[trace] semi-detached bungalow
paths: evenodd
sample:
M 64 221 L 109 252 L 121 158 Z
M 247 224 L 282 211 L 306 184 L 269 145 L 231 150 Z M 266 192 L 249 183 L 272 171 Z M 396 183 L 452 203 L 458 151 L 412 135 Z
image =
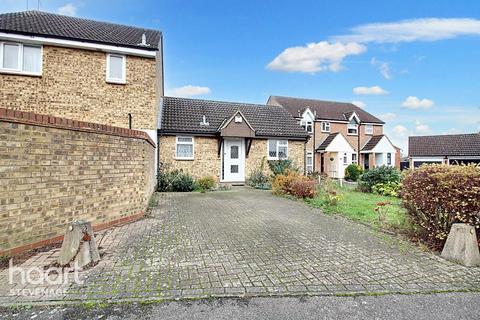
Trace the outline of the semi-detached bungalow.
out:
M 268 171 L 267 160 L 291 159 L 296 167 L 305 173 L 305 144 L 309 135 L 299 126 L 294 118 L 282 107 L 170 97 L 163 97 L 161 103 L 161 112 L 159 116 L 159 126 L 158 130 L 160 166 L 170 169 L 182 169 L 197 178 L 207 176 L 213 176 L 221 183 L 244 184 L 254 169 L 259 168 L 263 161 L 265 170 Z

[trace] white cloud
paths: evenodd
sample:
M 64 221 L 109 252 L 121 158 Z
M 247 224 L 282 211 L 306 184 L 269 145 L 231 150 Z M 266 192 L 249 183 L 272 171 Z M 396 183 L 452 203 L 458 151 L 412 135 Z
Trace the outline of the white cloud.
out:
M 423 135 L 430 134 L 431 132 L 431 130 L 428 125 L 425 124 L 417 120 L 415 123 L 415 133 L 418 134 Z
M 371 64 L 377 68 L 382 76 L 386 79 L 391 79 L 391 72 L 389 64 L 387 62 L 378 60 L 374 57 L 371 60 Z
M 353 28 L 351 35 L 346 35 L 333 37 L 334 41 L 366 43 L 368 42 L 385 43 L 412 42 L 415 41 L 434 41 L 454 38 L 465 35 L 480 35 L 480 20 L 468 18 L 424 18 L 420 19 L 402 20 L 397 22 L 383 23 L 374 23 L 362 25 Z
M 398 116 L 394 113 L 393 113 L 389 112 L 391 113 L 387 113 L 379 115 L 379 118 L 382 120 L 387 122 L 395 119 Z
M 408 96 L 402 104 L 403 107 L 410 109 L 418 109 L 425 108 L 425 109 L 429 108 L 435 104 L 432 100 L 424 98 L 425 99 L 420 99 L 414 96 Z
M 363 101 L 352 101 L 352 105 L 353 104 L 363 109 L 364 107 L 365 109 L 366 105 Z
M 76 16 L 77 11 L 77 7 L 71 3 L 68 3 L 63 6 L 59 8 L 58 7 L 57 13 L 63 15 L 72 16 Z
M 191 97 L 201 95 L 205 95 L 211 93 L 211 89 L 207 87 L 188 85 L 180 87 L 179 87 L 169 90 L 167 95 L 171 96 L 180 97 Z
M 447 130 L 442 133 L 443 134 L 459 134 L 464 133 L 463 131 L 455 128 L 451 128 Z
M 410 134 L 409 130 L 404 126 L 402 125 L 396 125 L 392 130 L 393 135 L 398 139 L 405 138 L 409 136 Z
M 326 41 L 322 41 L 317 43 L 310 43 L 305 46 L 300 46 L 287 48 L 277 56 L 267 65 L 267 69 L 278 71 L 291 72 L 295 72 L 314 73 L 322 71 L 329 71 L 338 72 L 342 68 L 341 63 L 346 56 L 360 54 L 366 51 L 366 47 L 360 44 L 352 42 L 348 43 L 330 43 Z
M 353 88 L 353 92 L 358 95 L 384 95 L 390 93 L 378 86 L 373 86 L 371 87 L 357 87 Z

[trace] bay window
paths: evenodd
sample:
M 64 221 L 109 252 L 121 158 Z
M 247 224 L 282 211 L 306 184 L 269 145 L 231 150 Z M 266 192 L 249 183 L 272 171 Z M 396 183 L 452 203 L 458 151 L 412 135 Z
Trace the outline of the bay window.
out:
M 0 42 L 0 72 L 24 74 L 29 75 L 41 75 L 42 71 L 42 47 L 40 46 L 23 44 L 22 43 Z
M 287 159 L 288 157 L 288 140 L 275 140 L 271 139 L 269 140 L 268 141 L 268 159 L 271 160 L 278 160 Z
M 176 139 L 176 159 L 183 160 L 193 160 L 194 158 L 194 139 L 193 137 L 181 136 L 177 136 Z

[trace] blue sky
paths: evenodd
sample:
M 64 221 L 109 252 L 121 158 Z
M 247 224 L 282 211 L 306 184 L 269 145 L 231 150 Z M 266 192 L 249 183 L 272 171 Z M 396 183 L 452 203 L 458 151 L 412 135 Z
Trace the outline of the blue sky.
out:
M 163 31 L 165 44 L 165 82 L 168 94 L 220 100 L 265 103 L 270 94 L 355 102 L 387 122 L 386 131 L 393 141 L 406 150 L 407 135 L 476 132 L 480 130 L 480 0 L 443 1 L 439 0 L 407 1 L 325 1 L 208 1 L 146 1 L 40 0 L 42 10 L 94 19 L 154 28 Z M 0 0 L 0 12 L 25 10 L 27 0 Z M 36 8 L 38 0 L 29 0 L 30 8 Z

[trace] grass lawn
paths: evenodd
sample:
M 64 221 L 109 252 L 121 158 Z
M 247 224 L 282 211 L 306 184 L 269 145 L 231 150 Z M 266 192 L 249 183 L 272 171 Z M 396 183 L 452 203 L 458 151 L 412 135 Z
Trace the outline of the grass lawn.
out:
M 319 194 L 314 198 L 305 200 L 306 203 L 313 207 L 320 208 L 327 214 L 337 214 L 380 228 L 400 232 L 409 232 L 412 227 L 407 218 L 405 210 L 401 205 L 401 200 L 397 198 L 384 196 L 356 191 L 350 187 L 345 187 L 335 186 L 336 192 L 340 195 L 340 199 L 336 205 L 330 205 L 325 198 L 325 194 L 323 190 L 319 190 Z M 388 206 L 385 222 L 381 223 L 378 220 L 378 215 L 374 210 L 377 206 L 377 202 L 388 202 L 392 203 Z

